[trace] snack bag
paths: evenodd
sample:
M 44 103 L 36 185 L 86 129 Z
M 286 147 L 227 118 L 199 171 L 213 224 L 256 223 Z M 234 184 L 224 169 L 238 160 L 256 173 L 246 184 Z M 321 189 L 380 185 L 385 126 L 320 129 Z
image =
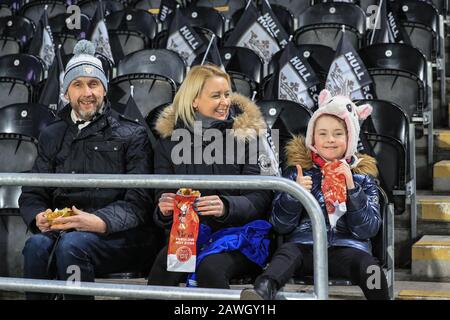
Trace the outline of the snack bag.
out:
M 193 206 L 195 199 L 200 196 L 200 191 L 192 191 L 192 189 L 182 188 L 176 194 L 174 207 L 173 220 L 169 241 L 167 263 L 167 271 L 180 272 L 195 272 L 196 260 L 196 247 L 199 228 L 199 219 L 197 213 L 194 211 Z
M 60 217 L 66 217 L 73 216 L 74 214 L 72 210 L 72 209 L 66 207 L 66 208 L 59 210 L 60 209 L 56 209 L 53 211 L 48 210 L 45 215 L 45 217 L 50 225 L 53 225 L 53 220 Z
M 347 209 L 346 207 L 347 191 L 345 179 L 345 176 L 341 174 L 337 175 L 334 172 L 335 169 L 339 167 L 342 163 L 339 161 L 334 161 L 325 164 L 322 168 L 323 179 L 322 182 L 322 189 L 324 196 L 326 208 L 331 226 L 334 228 L 339 218 L 346 213 Z

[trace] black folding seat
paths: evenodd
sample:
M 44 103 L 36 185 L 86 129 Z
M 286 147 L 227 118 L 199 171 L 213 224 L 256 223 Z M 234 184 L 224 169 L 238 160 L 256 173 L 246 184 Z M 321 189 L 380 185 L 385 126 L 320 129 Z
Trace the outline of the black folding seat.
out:
M 172 79 L 179 86 L 182 82 L 186 74 L 186 66 L 183 59 L 175 52 L 167 49 L 146 49 L 144 50 L 138 51 L 126 56 L 117 64 L 117 75 L 120 76 L 128 74 L 145 73 L 160 75 Z
M 266 121 L 268 126 L 272 131 L 272 135 L 278 134 L 279 140 L 277 151 L 279 155 L 280 163 L 282 165 L 285 161 L 285 154 L 284 150 L 286 144 L 292 137 L 292 135 L 301 135 L 306 136 L 306 132 L 309 121 L 313 113 L 305 106 L 296 102 L 285 100 L 264 100 L 256 102 L 258 105 Z
M 177 85 L 175 81 L 168 76 L 148 72 L 154 68 L 155 72 L 161 71 L 165 68 L 169 71 L 170 60 L 179 63 L 179 59 L 174 58 L 169 52 L 162 50 L 160 51 L 144 50 L 130 54 L 132 58 L 126 57 L 124 61 L 120 62 L 120 67 L 118 67 L 118 75 L 110 83 L 110 88 L 108 91 L 108 97 L 115 103 L 125 105 L 130 97 L 131 91 L 131 87 L 133 87 L 133 98 L 144 119 L 152 109 L 162 104 L 172 102 L 177 89 Z M 174 72 L 184 72 L 184 68 L 179 68 L 175 66 Z M 177 80 L 182 80 L 179 75 Z M 160 62 L 162 61 L 167 63 L 165 64 Z M 175 74 L 170 73 L 172 77 Z
M 80 23 L 79 28 L 72 28 L 71 24 L 76 21 L 68 21 L 72 14 L 66 13 L 62 13 L 48 20 L 50 25 L 55 45 L 61 44 L 62 55 L 67 55 L 73 53 L 73 49 L 78 41 L 87 37 L 91 23 L 90 19 L 86 14 L 81 13 L 79 17 L 80 19 Z
M 335 50 L 340 39 L 340 33 L 344 24 L 350 42 L 356 50 L 362 46 L 366 23 L 366 15 L 360 7 L 354 4 L 346 3 L 319 3 L 306 9 L 299 17 L 299 26 L 294 35 L 293 41 L 297 44 L 320 44 L 328 46 Z
M 114 61 L 118 61 L 128 54 L 151 47 L 151 42 L 155 37 L 157 30 L 157 24 L 152 15 L 148 12 L 143 10 L 129 9 L 124 9 L 126 10 L 113 12 L 106 17 L 106 23 L 108 30 L 110 43 Z
M 19 2 L 20 1 L 14 1 L 2 0 L 4 1 L 0 1 L 0 17 L 10 17 L 14 15 L 14 11 L 12 7 L 12 6 L 15 2 L 18 10 Z
M 268 0 L 271 5 L 273 9 L 275 4 L 275 6 L 282 6 L 288 9 L 292 14 L 294 18 L 295 18 L 299 17 L 301 13 L 311 6 L 310 1 L 308 0 L 304 1 L 292 0 Z
M 221 58 L 226 70 L 230 75 L 232 82 L 233 91 L 238 92 L 250 98 L 255 98 L 258 91 L 258 86 L 261 80 L 261 78 L 263 63 L 260 57 L 250 49 L 241 47 L 224 47 L 220 49 Z
M 411 45 L 420 50 L 426 57 L 428 61 L 436 62 L 440 52 L 439 47 L 439 14 L 435 7 L 425 1 L 409 0 L 403 0 L 396 2 L 396 12 L 400 22 L 411 40 Z
M 204 7 L 198 7 L 190 6 L 186 8 L 181 8 L 181 12 L 191 27 L 199 27 L 207 29 L 211 31 L 220 38 L 222 37 L 225 31 L 225 19 L 223 15 L 218 11 L 212 8 Z M 171 20 L 170 18 L 165 20 L 162 29 L 165 30 L 169 29 Z
M 24 53 L 28 48 L 30 41 L 33 36 L 34 32 L 34 27 L 32 22 L 27 18 L 21 16 L 15 15 L 17 16 L 4 17 L 0 18 L 0 56 L 9 54 Z
M 222 14 L 227 20 L 231 20 L 232 17 L 235 12 L 245 7 L 247 2 L 246 0 L 197 0 L 193 1 L 197 7 L 206 7 L 213 8 Z
M 0 57 L 0 96 L 2 96 L 0 103 L 0 108 L 10 104 L 32 102 L 34 98 L 33 93 L 34 95 L 35 86 L 43 79 L 44 71 L 43 65 L 40 59 L 34 56 L 26 54 L 13 54 Z
M 407 190 L 415 190 L 415 187 L 407 187 L 415 184 L 414 174 L 415 168 L 410 155 L 411 151 L 410 149 L 414 142 L 410 140 L 410 122 L 408 117 L 402 108 L 394 103 L 383 100 L 359 100 L 356 105 L 368 103 L 373 107 L 372 114 L 361 124 L 361 138 L 366 152 L 376 158 L 379 171 L 379 178 L 381 186 L 386 192 L 390 202 L 394 204 L 395 214 L 402 214 L 405 210 L 406 206 Z
M 407 114 L 412 119 L 416 114 L 421 116 L 427 107 L 427 67 L 426 60 L 423 54 L 418 50 L 406 44 L 394 43 L 392 44 L 376 44 L 360 49 L 358 53 L 372 77 L 377 97 L 381 97 L 385 100 L 398 104 Z
M 35 1 L 31 1 L 23 5 L 19 10 L 19 14 L 26 17 L 32 21 L 36 26 L 41 18 L 43 12 L 46 5 L 49 5 L 47 10 L 49 19 L 54 17 L 59 14 L 66 13 L 67 7 L 66 1 L 62 0 L 37 0 Z
M 49 123 L 56 118 L 46 106 L 36 104 L 26 103 L 24 104 L 15 104 L 6 106 L 0 110 L 0 172 L 5 172 L 18 173 L 30 171 L 37 155 L 37 140 L 39 136 L 39 132 Z M 21 193 L 21 186 L 0 186 L 0 206 L 1 214 L 18 214 L 18 199 Z
M 86 15 L 92 19 L 95 13 L 98 3 L 98 1 L 92 0 L 84 0 L 77 2 L 77 4 L 80 8 L 82 13 L 86 14 Z M 106 16 L 113 12 L 120 11 L 124 10 L 125 7 L 123 1 L 117 0 L 102 0 L 103 5 L 105 12 L 105 18 L 107 17 Z

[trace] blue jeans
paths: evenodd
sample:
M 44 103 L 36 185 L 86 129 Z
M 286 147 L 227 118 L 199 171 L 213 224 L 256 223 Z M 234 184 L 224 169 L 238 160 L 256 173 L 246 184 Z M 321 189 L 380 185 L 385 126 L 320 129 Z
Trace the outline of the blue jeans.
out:
M 33 235 L 26 242 L 23 250 L 24 260 L 24 277 L 36 279 L 52 279 L 67 280 L 74 272 L 74 268 L 80 271 L 80 281 L 87 282 L 94 282 L 95 275 L 120 272 L 127 270 L 143 270 L 149 266 L 158 251 L 160 241 L 151 229 L 136 228 L 108 235 L 86 232 L 75 231 L 63 233 L 60 238 L 48 268 L 49 257 L 59 233 L 54 231 Z M 27 299 L 48 299 L 51 295 L 27 293 Z M 74 299 L 93 298 L 86 296 L 75 296 L 65 295 L 66 299 L 76 298 Z

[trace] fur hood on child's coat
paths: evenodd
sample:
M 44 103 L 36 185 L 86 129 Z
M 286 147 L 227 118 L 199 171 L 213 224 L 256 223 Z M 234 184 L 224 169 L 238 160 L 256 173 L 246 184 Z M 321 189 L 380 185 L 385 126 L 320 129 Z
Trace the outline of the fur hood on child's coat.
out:
M 299 164 L 302 168 L 307 170 L 313 168 L 313 162 L 311 158 L 311 151 L 306 147 L 305 140 L 303 136 L 298 135 L 293 137 L 286 145 L 285 150 L 286 158 L 286 162 L 287 166 L 294 166 Z M 373 177 L 378 177 L 378 170 L 376 164 L 376 160 L 372 157 L 368 155 L 359 153 L 355 155 L 359 160 L 355 168 L 352 169 L 352 172 L 356 174 L 363 174 L 370 175 Z

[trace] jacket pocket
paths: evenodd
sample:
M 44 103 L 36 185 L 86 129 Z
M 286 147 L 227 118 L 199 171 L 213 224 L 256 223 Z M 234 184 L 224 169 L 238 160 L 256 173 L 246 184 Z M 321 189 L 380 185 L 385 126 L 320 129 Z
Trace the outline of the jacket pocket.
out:
M 100 173 L 119 174 L 125 172 L 124 153 L 124 148 L 123 143 L 119 142 L 111 141 L 99 141 L 97 142 L 86 142 L 86 173 Z

